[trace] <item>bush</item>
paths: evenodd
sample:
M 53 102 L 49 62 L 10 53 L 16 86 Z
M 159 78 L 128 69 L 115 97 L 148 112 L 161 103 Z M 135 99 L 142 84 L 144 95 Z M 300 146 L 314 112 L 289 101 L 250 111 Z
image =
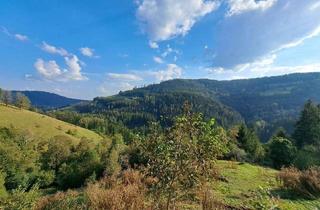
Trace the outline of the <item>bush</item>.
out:
M 320 167 L 312 167 L 312 168 L 302 171 L 297 170 L 299 169 L 294 168 L 290 168 L 282 169 L 278 175 L 278 179 L 281 183 L 283 188 L 290 190 L 298 194 L 307 198 L 312 199 L 320 198 Z
M 20 187 L 12 191 L 9 196 L 0 203 L 0 209 L 9 210 L 13 210 L 11 209 L 18 210 L 27 210 L 34 209 L 36 205 L 36 201 L 39 199 L 40 195 L 37 185 L 30 190 L 28 191 L 24 188 Z
M 36 205 L 35 210 L 47 210 L 64 209 L 73 210 L 71 209 L 78 210 L 83 210 L 87 209 L 84 198 L 78 193 L 74 191 L 67 191 L 66 193 L 60 192 L 57 193 L 51 196 L 46 196 L 42 198 L 38 201 Z
M 88 205 L 89 209 L 98 210 L 102 209 L 119 210 L 125 209 L 126 210 L 139 210 L 146 209 L 145 202 L 146 199 L 145 194 L 146 189 L 142 181 L 143 179 L 142 175 L 138 171 L 129 170 L 124 172 L 123 173 L 121 179 L 119 183 L 115 183 L 115 181 L 112 177 L 106 178 L 96 184 L 90 184 L 86 189 L 85 194 L 88 201 Z
M 280 137 L 274 137 L 271 141 L 269 145 L 269 155 L 274 167 L 278 169 L 283 168 L 281 167 L 286 167 L 290 166 L 293 162 L 296 155 L 297 150 L 290 140 Z

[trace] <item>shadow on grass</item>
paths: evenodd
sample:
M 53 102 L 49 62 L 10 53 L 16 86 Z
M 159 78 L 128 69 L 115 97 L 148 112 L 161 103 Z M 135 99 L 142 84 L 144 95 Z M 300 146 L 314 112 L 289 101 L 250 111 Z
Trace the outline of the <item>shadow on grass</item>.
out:
M 295 201 L 310 201 L 317 200 L 317 198 L 311 198 L 306 195 L 305 196 L 298 193 L 294 191 L 288 189 L 284 189 L 278 188 L 270 191 L 271 193 L 274 197 L 278 197 L 282 199 L 290 200 Z

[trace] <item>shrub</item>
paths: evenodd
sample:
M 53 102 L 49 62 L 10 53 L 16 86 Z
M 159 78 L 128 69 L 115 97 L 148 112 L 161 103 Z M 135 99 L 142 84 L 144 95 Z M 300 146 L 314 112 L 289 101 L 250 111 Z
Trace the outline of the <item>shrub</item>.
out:
M 13 210 L 11 209 L 18 210 L 26 210 L 33 209 L 36 205 L 36 201 L 39 199 L 40 195 L 39 191 L 37 186 L 34 187 L 28 191 L 24 188 L 20 187 L 12 191 L 9 196 L 0 203 L 0 208 L 6 210 Z
M 290 140 L 280 137 L 274 137 L 271 141 L 269 145 L 269 155 L 274 167 L 279 169 L 282 167 L 287 167 L 291 165 L 293 163 L 297 150 Z
M 74 191 L 68 191 L 64 193 L 63 192 L 59 192 L 55 194 L 50 196 L 46 196 L 40 199 L 37 203 L 35 207 L 35 210 L 41 210 L 60 209 L 64 209 L 73 210 L 71 209 L 78 210 L 83 210 L 87 209 L 84 198 L 78 192 Z
M 288 189 L 286 190 L 291 190 L 296 193 L 307 198 L 314 199 L 319 198 L 320 196 L 320 167 L 313 167 L 303 171 L 299 171 L 298 169 L 294 168 L 290 168 L 282 169 L 280 173 L 278 175 L 278 179 L 281 183 L 283 188 Z
M 142 175 L 139 172 L 131 170 L 123 172 L 120 180 L 115 184 L 113 177 L 106 178 L 98 183 L 94 184 L 90 184 L 86 189 L 85 194 L 88 201 L 88 205 L 89 209 L 97 210 L 101 209 L 120 210 L 139 210 L 146 209 L 145 202 L 145 193 L 146 189 L 142 181 L 143 179 Z

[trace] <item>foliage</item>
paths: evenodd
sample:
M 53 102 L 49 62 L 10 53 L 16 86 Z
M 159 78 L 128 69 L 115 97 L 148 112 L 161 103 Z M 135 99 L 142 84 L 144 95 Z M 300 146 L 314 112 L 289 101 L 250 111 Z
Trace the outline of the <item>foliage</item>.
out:
M 298 151 L 295 157 L 294 163 L 295 167 L 296 167 L 302 170 L 307 169 L 313 166 L 320 166 L 320 149 L 314 146 L 310 145 L 308 146 L 304 146 L 302 149 L 298 150 Z
M 166 196 L 167 202 L 166 208 L 169 209 L 173 200 L 177 199 L 180 193 L 184 193 L 196 188 L 202 183 L 213 177 L 215 172 L 214 163 L 217 157 L 222 156 L 226 151 L 226 135 L 222 128 L 217 127 L 214 120 L 207 122 L 203 121 L 203 116 L 196 114 L 192 114 L 187 110 L 184 116 L 177 118 L 172 128 L 168 129 L 165 133 L 161 133 L 155 126 L 151 133 L 142 144 L 143 146 L 143 153 L 148 161 L 147 174 L 158 181 L 153 186 L 153 190 L 158 194 Z
M 5 174 L 0 171 L 0 200 L 6 197 L 7 196 L 7 192 L 5 186 Z
M 17 93 L 15 97 L 15 102 L 16 106 L 22 109 L 22 108 L 25 109 L 29 109 L 31 107 L 31 103 L 29 99 L 24 95 L 20 93 Z
M 301 148 L 306 145 L 309 145 L 320 146 L 320 106 L 315 104 L 311 101 L 308 101 L 305 105 L 300 117 L 296 125 L 295 131 L 293 135 L 293 137 L 295 140 L 298 147 Z
M 250 161 L 257 162 L 262 160 L 264 156 L 264 150 L 261 144 L 259 139 L 255 133 L 254 130 L 250 129 L 249 129 L 243 124 L 242 124 L 239 129 L 238 134 L 236 138 L 239 146 L 239 148 L 243 149 L 248 155 L 247 158 Z
M 279 210 L 279 201 L 274 197 L 273 196 L 269 189 L 265 189 L 261 187 L 255 192 L 254 192 L 252 196 L 249 201 L 250 206 L 257 210 Z
M 74 148 L 72 152 L 67 158 L 60 166 L 57 173 L 57 183 L 60 188 L 64 189 L 80 187 L 84 184 L 86 180 L 94 174 L 101 174 L 103 169 L 97 152 L 94 148 L 94 144 L 86 139 L 82 139 L 80 143 Z
M 53 195 L 48 195 L 43 197 L 39 199 L 37 203 L 36 202 L 35 210 L 54 210 L 58 209 L 75 210 L 84 210 L 88 209 L 83 196 L 76 191 L 69 190 L 66 192 L 59 192 Z
M 12 191 L 8 197 L 0 203 L 0 209 L 1 207 L 5 210 L 13 210 L 11 209 L 18 210 L 27 210 L 34 209 L 37 200 L 39 199 L 40 195 L 37 185 L 28 190 L 26 188 L 20 187 Z
M 287 167 L 291 165 L 294 161 L 296 154 L 297 150 L 290 140 L 280 137 L 274 137 L 269 144 L 269 156 L 271 159 L 275 168 L 279 169 L 283 167 Z
M 105 161 L 105 166 L 106 170 L 105 171 L 105 175 L 109 175 L 110 176 L 116 174 L 118 174 L 121 170 L 120 159 L 120 155 L 124 149 L 124 145 L 122 136 L 120 135 L 114 135 L 116 136 L 112 137 L 112 142 L 110 147 L 104 155 Z

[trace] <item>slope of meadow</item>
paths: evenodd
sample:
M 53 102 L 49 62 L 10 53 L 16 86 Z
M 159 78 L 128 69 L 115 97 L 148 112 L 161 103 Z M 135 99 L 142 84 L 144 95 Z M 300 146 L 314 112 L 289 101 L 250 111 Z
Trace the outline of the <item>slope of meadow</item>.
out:
M 67 136 L 77 142 L 83 137 L 97 141 L 101 140 L 102 138 L 101 136 L 94 132 L 59 120 L 37 113 L 25 110 L 19 109 L 15 107 L 8 107 L 0 104 L 0 127 L 8 127 L 12 126 L 17 129 L 26 131 L 30 133 L 36 137 L 44 140 L 49 139 L 55 136 Z
M 281 190 L 276 178 L 278 171 L 271 169 L 253 165 L 246 163 L 242 163 L 226 161 L 219 161 L 218 164 L 220 173 L 221 173 L 225 180 L 214 183 L 213 186 L 216 197 L 224 203 L 233 206 L 240 207 L 250 207 L 255 208 L 251 205 L 254 203 L 259 203 L 262 205 L 265 203 L 272 203 L 271 200 L 267 201 L 267 196 L 263 195 L 267 190 L 274 198 L 274 204 L 279 208 L 285 210 L 309 210 L 313 209 L 317 210 L 320 209 L 320 199 L 316 200 L 308 200 L 293 196 Z M 259 194 L 258 192 L 263 192 Z

